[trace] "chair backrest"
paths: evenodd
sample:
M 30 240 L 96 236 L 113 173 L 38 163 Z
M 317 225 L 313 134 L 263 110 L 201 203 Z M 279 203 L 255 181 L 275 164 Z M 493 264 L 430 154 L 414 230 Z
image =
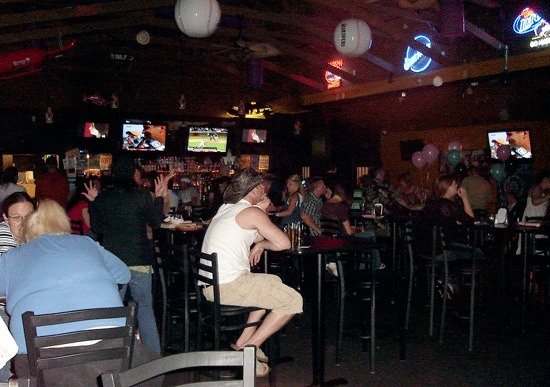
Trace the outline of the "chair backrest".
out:
M 236 386 L 253 387 L 255 384 L 255 374 L 256 358 L 254 346 L 246 346 L 243 351 L 215 351 L 182 353 L 161 358 L 144 364 L 120 373 L 109 372 L 102 374 L 101 378 L 104 387 L 120 387 L 133 386 L 157 376 L 166 374 L 166 373 L 179 370 L 187 370 L 201 368 L 209 368 L 211 369 L 233 367 L 241 367 L 243 378 L 238 380 L 213 381 L 207 384 L 209 386 Z M 202 381 L 197 383 L 203 385 Z
M 213 314 L 213 326 L 216 337 L 215 340 L 216 346 L 219 341 L 218 337 L 221 327 L 221 309 L 219 283 L 218 264 L 218 260 L 217 253 L 208 254 L 200 251 L 195 251 L 188 255 L 188 261 L 196 291 L 197 302 L 199 306 L 199 325 L 202 318 L 201 309 L 205 308 L 205 305 L 209 305 L 210 312 Z M 203 288 L 208 286 L 213 286 L 213 299 L 210 306 L 202 293 Z
M 82 220 L 71 220 L 71 233 L 74 234 L 80 235 L 84 235 L 83 222 Z
M 113 369 L 113 365 L 122 371 L 129 369 L 133 352 L 136 312 L 136 304 L 132 300 L 127 307 L 101 308 L 37 315 L 30 311 L 25 312 L 22 316 L 29 366 L 29 373 L 32 378 L 36 378 L 39 385 L 51 384 L 62 385 L 62 383 L 48 382 L 44 371 L 68 367 L 75 370 L 75 366 L 82 365 L 86 367 L 85 375 L 77 374 L 87 379 L 77 382 L 87 384 L 93 384 L 101 373 Z M 81 330 L 73 332 L 39 336 L 36 330 L 61 324 L 104 319 L 111 320 L 106 326 L 98 328 Z M 105 369 L 94 369 L 89 367 L 92 362 L 104 362 Z M 112 327 L 112 319 L 124 319 L 124 325 Z M 87 372 L 98 372 L 92 375 Z
M 321 218 L 321 221 L 322 235 L 331 236 L 336 236 L 341 235 L 341 222 L 337 220 L 326 218 Z

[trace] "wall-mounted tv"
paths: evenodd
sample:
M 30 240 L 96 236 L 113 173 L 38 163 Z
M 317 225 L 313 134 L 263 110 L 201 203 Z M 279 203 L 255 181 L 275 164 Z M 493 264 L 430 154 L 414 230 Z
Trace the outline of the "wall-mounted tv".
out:
M 81 122 L 77 124 L 77 136 L 83 138 L 93 138 L 104 139 L 108 137 L 109 127 L 109 123 L 103 123 L 92 121 L 85 122 Z
M 228 129 L 224 128 L 206 127 L 189 127 L 187 147 L 187 151 L 192 152 L 200 152 L 223 153 L 227 152 Z
M 242 142 L 245 143 L 265 143 L 267 139 L 267 130 L 263 129 L 243 129 L 242 134 Z
M 530 131 L 526 129 L 521 130 L 496 130 L 487 132 L 487 138 L 491 159 L 498 160 L 498 156 L 497 151 L 499 147 L 509 145 L 511 152 L 511 158 L 520 159 L 533 159 L 533 154 L 531 148 L 532 141 L 531 143 Z
M 148 121 L 130 121 L 130 120 L 123 123 L 122 128 L 122 149 L 130 151 L 164 151 L 166 143 L 166 125 L 162 125 L 154 124 Z

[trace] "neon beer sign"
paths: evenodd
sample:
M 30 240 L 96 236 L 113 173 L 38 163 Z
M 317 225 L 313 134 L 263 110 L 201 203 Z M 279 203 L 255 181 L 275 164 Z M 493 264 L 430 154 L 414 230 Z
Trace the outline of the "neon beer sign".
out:
M 338 88 L 342 86 L 342 79 L 341 77 L 334 74 L 329 71 L 325 71 L 325 78 L 327 89 L 328 90 Z M 331 66 L 335 67 L 339 69 L 342 69 L 343 65 L 343 61 L 342 59 L 338 59 L 327 63 Z
M 513 29 L 517 34 L 524 35 L 530 33 L 532 33 L 531 39 L 529 44 L 530 48 L 538 48 L 548 46 L 550 46 L 550 24 L 534 11 L 534 9 L 529 7 L 522 10 L 522 12 L 516 18 L 513 23 Z
M 516 18 L 513 23 L 513 30 L 518 34 L 526 34 L 535 30 L 544 20 L 533 9 L 528 7 L 523 10 Z
M 418 73 L 426 70 L 431 63 L 432 59 L 431 58 L 416 50 L 409 46 L 408 45 L 406 52 L 403 66 L 405 71 L 412 71 Z M 429 38 L 422 35 L 417 36 L 413 39 L 431 49 L 432 44 Z

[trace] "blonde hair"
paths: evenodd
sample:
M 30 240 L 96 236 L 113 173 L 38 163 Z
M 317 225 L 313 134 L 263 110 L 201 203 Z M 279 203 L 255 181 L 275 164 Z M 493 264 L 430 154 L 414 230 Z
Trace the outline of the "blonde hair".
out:
M 71 226 L 70 221 L 64 209 L 56 202 L 52 200 L 46 199 L 39 202 L 37 208 L 26 220 L 23 226 L 23 238 L 26 243 L 33 240 L 44 234 L 68 235 L 71 231 Z

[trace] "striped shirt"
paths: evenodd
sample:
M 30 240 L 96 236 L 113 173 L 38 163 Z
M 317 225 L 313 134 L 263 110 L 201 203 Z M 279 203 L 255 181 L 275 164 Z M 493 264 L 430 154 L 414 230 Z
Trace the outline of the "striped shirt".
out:
M 0 256 L 15 247 L 19 247 L 19 243 L 15 239 L 11 232 L 11 231 L 7 222 L 0 222 Z

